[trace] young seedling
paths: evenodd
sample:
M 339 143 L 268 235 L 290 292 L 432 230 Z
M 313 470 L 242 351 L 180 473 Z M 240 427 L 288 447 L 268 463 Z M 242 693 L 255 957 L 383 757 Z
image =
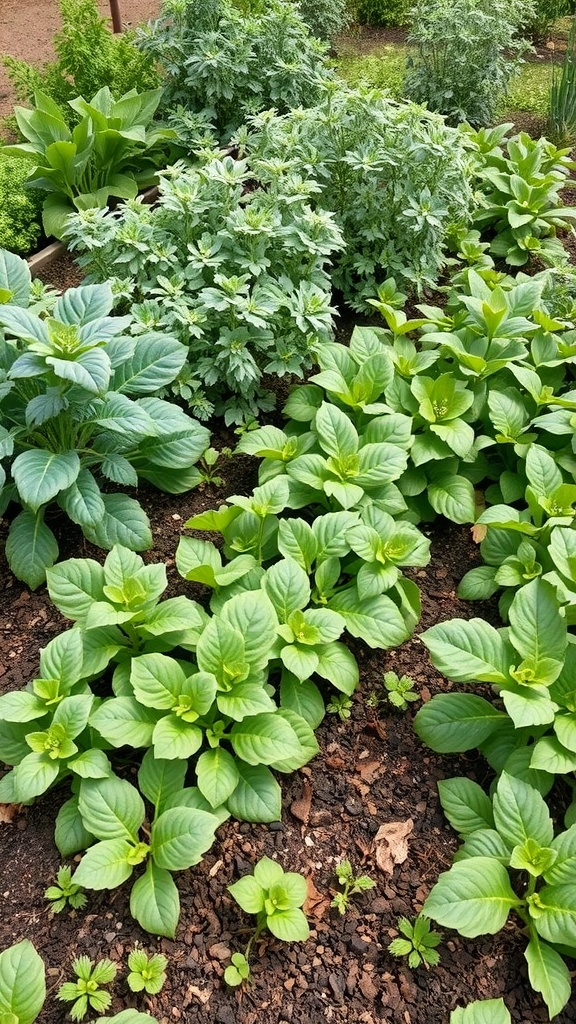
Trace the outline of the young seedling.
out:
M 56 877 L 56 883 L 46 889 L 44 895 L 46 899 L 50 901 L 50 911 L 54 914 L 60 913 L 67 907 L 74 909 L 81 909 L 86 905 L 87 899 L 82 890 L 81 886 L 73 882 L 71 868 L 62 865 L 58 870 Z
M 343 886 L 343 891 L 334 891 L 334 897 L 330 905 L 337 909 L 342 916 L 346 913 L 350 899 L 354 895 L 360 892 L 368 890 L 374 887 L 376 883 L 368 876 L 361 876 L 355 877 L 353 873 L 350 861 L 344 859 L 335 866 L 335 871 L 339 884 Z
M 388 950 L 393 956 L 400 957 L 408 956 L 408 966 L 413 969 L 423 964 L 427 969 L 438 964 L 440 960 L 440 955 L 435 948 L 442 940 L 441 934 L 431 929 L 431 921 L 420 913 L 415 919 L 413 924 L 407 917 L 399 917 L 397 924 L 398 929 L 406 938 L 396 938 L 388 946 Z
M 78 979 L 74 982 L 67 982 L 61 985 L 57 993 L 57 998 L 62 1001 L 74 1003 L 69 1011 L 72 1019 L 78 1021 L 82 1020 L 90 1008 L 100 1013 L 104 1012 L 109 1008 L 112 999 L 111 995 L 99 987 L 111 983 L 115 978 L 117 971 L 116 965 L 108 959 L 104 959 L 95 963 L 86 956 L 81 956 L 72 962 L 72 969 Z
M 326 709 L 328 713 L 338 715 L 341 721 L 351 718 L 351 711 L 353 704 L 352 700 L 344 694 L 333 695 L 332 700 L 327 705 Z
M 224 974 L 224 981 L 231 986 L 240 985 L 250 977 L 249 957 L 253 944 L 263 931 L 267 930 L 281 941 L 305 941 L 309 936 L 309 926 L 301 908 L 307 896 L 307 885 L 304 876 L 293 872 L 284 872 L 279 864 L 267 857 L 263 857 L 255 866 L 253 875 L 246 875 L 227 888 L 244 912 L 256 915 L 256 927 L 243 953 L 233 953 L 232 964 L 227 967 Z
M 389 703 L 393 705 L 396 709 L 403 711 L 407 710 L 409 703 L 419 700 L 420 696 L 415 690 L 415 680 L 406 675 L 398 676 L 394 671 L 389 671 L 384 674 L 383 679 L 383 686 L 387 692 L 386 697 Z
M 149 957 L 145 951 L 140 949 L 134 949 L 128 956 L 129 972 L 127 976 L 127 981 L 131 991 L 136 992 L 144 991 L 152 995 L 157 994 L 162 988 L 166 979 L 167 958 L 162 954 L 154 954 Z

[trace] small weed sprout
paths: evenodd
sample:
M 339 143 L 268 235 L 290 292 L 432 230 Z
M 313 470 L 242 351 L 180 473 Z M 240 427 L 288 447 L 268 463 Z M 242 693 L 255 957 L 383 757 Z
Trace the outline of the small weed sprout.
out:
M 57 872 L 55 884 L 45 890 L 44 896 L 50 903 L 50 911 L 54 914 L 61 913 L 67 906 L 71 909 L 81 909 L 86 905 L 87 899 L 80 885 L 75 884 L 72 879 L 72 870 L 66 866 L 61 866 Z
M 341 721 L 348 720 L 351 716 L 351 711 L 353 704 L 352 700 L 344 694 L 333 695 L 332 700 L 327 704 L 326 709 L 328 713 L 338 715 Z
M 112 999 L 111 995 L 99 987 L 111 983 L 115 978 L 117 971 L 116 965 L 110 959 L 103 959 L 95 963 L 86 956 L 81 956 L 72 962 L 72 969 L 78 979 L 74 982 L 67 982 L 61 985 L 57 993 L 57 998 L 62 1001 L 74 1003 L 70 1010 L 70 1017 L 76 1021 L 82 1020 L 90 1008 L 101 1014 L 105 1012 L 110 1006 Z
M 135 949 L 128 955 L 128 962 L 129 972 L 127 976 L 128 985 L 132 992 L 144 991 L 151 995 L 157 994 L 162 988 L 166 980 L 166 970 L 168 959 L 162 954 L 154 954 L 150 956 L 143 950 Z
M 412 923 L 407 917 L 399 917 L 397 924 L 398 929 L 406 938 L 396 938 L 388 946 L 388 950 L 394 957 L 407 957 L 409 967 L 414 969 L 423 964 L 428 969 L 433 966 L 437 966 L 440 961 L 440 955 L 435 948 L 442 941 L 441 933 L 431 930 L 429 918 L 419 914 Z
M 283 941 L 306 941 L 309 935 L 309 927 L 302 908 L 307 896 L 307 883 L 303 876 L 294 872 L 284 872 L 279 864 L 267 857 L 263 857 L 255 866 L 253 875 L 246 875 L 227 888 L 244 912 L 257 915 L 255 929 L 243 953 L 236 952 L 231 956 L 232 963 L 224 971 L 224 981 L 231 986 L 238 986 L 250 978 L 249 958 L 253 944 L 263 931 L 268 930 L 277 938 Z
M 346 913 L 350 899 L 355 894 L 374 888 L 376 883 L 368 876 L 361 876 L 355 877 L 349 860 L 344 859 L 335 866 L 335 873 L 339 884 L 343 887 L 343 891 L 334 891 L 334 897 L 330 905 L 337 909 L 342 916 Z
M 383 684 L 387 692 L 387 701 L 399 710 L 403 711 L 407 710 L 409 703 L 420 699 L 420 695 L 415 690 L 415 680 L 406 675 L 399 676 L 393 671 L 384 673 Z

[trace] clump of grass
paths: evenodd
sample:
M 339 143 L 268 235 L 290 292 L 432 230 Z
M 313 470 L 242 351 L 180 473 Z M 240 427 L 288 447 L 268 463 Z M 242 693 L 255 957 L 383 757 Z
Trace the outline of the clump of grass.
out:
M 366 55 L 352 55 L 340 56 L 336 62 L 336 70 L 349 85 L 354 88 L 362 84 L 385 90 L 393 99 L 402 99 L 406 59 L 406 48 L 389 45 L 383 47 L 379 55 L 370 54 Z
M 508 112 L 515 111 L 521 111 L 538 116 L 546 116 L 548 111 L 550 91 L 552 82 L 553 67 L 552 62 L 541 63 L 527 62 L 522 67 L 519 73 L 511 82 L 504 105 L 499 113 L 502 120 L 506 120 Z

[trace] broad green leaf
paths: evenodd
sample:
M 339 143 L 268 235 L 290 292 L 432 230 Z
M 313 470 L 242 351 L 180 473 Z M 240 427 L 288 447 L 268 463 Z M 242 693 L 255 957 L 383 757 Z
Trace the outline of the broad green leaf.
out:
M 151 745 L 154 728 L 158 720 L 159 715 L 156 709 L 147 708 L 134 698 L 122 696 L 107 700 L 91 714 L 90 725 L 109 743 L 115 747 L 129 746 L 134 747 L 147 747 Z
M 10 294 L 9 302 L 20 307 L 28 307 L 31 279 L 30 271 L 26 261 L 3 247 L 0 251 L 0 289 Z
M 544 874 L 546 882 L 553 885 L 564 884 L 570 884 L 574 880 L 576 868 L 576 825 L 572 825 L 565 831 L 559 834 L 550 845 L 557 853 L 557 857 L 554 863 Z
M 480 1000 L 474 1001 L 463 1008 L 459 1007 L 452 1011 L 450 1018 L 450 1024 L 511 1024 L 510 1014 L 505 1005 L 503 999 Z
M 68 762 L 68 768 L 81 778 L 89 778 L 96 779 L 109 777 L 112 773 L 110 762 L 102 750 L 92 749 L 84 752 L 72 760 Z
M 242 910 L 250 914 L 257 914 L 263 910 L 266 896 L 266 891 L 253 875 L 245 875 L 227 888 Z
M 324 402 L 320 407 L 316 415 L 315 424 L 321 447 L 329 455 L 341 459 L 354 454 L 358 451 L 359 440 L 357 432 L 348 416 L 334 405 Z
M 538 791 L 518 778 L 503 772 L 499 779 L 493 801 L 494 817 L 495 826 L 499 833 L 511 846 L 524 845 L 528 839 L 533 839 L 542 847 L 550 846 L 553 836 L 553 824 L 546 803 Z
M 48 591 L 52 601 L 65 616 L 84 625 L 89 610 L 93 603 L 104 599 L 103 587 L 105 583 L 104 571 L 101 565 L 93 559 L 78 559 L 74 558 L 60 563 L 46 572 Z
M 499 585 L 495 581 L 496 569 L 488 565 L 476 567 L 465 574 L 460 583 L 457 590 L 457 595 L 460 599 L 467 600 L 486 600 L 499 590 Z
M 318 666 L 319 660 L 317 653 L 313 647 L 306 646 L 299 644 L 288 644 L 282 648 L 280 655 L 283 664 L 286 669 L 300 680 L 304 681 L 314 674 Z
M 540 992 L 548 1008 L 550 1018 L 556 1016 L 569 1001 L 571 993 L 571 986 L 570 973 L 561 956 L 548 945 L 539 941 L 534 935 L 530 940 L 524 953 L 528 966 L 528 973 L 531 986 L 534 991 Z
M 233 816 L 240 820 L 254 822 L 270 822 L 279 820 L 281 816 L 281 790 L 276 780 L 268 768 L 262 765 L 252 766 L 241 761 L 236 761 L 240 779 L 234 792 L 227 802 L 228 809 Z
M 331 599 L 329 606 L 332 610 L 336 611 L 345 619 L 347 631 L 353 636 L 363 639 L 371 648 L 380 648 L 384 649 L 397 646 L 407 640 L 410 632 L 402 614 L 392 600 L 385 595 L 365 600 L 360 599 L 357 590 L 353 588 L 341 592 Z
M 436 695 L 419 710 L 414 721 L 414 728 L 418 736 L 435 751 L 441 753 L 457 752 L 474 749 L 481 744 L 507 720 L 507 716 L 483 698 L 470 694 L 449 693 Z
M 230 753 L 222 748 L 218 747 L 204 752 L 198 759 L 196 766 L 196 772 L 198 787 L 210 805 L 215 808 L 220 806 L 226 802 L 235 790 L 240 778 L 236 762 Z
M 95 527 L 104 515 L 106 510 L 99 486 L 91 472 L 87 469 L 81 469 L 75 482 L 69 487 L 58 495 L 58 502 L 72 521 L 82 527 Z
M 47 571 L 58 559 L 58 544 L 52 531 L 45 523 L 41 512 L 35 513 L 25 510 L 18 514 L 11 524 L 5 547 L 6 558 L 14 575 L 25 582 L 33 591 L 45 581 Z
M 545 771 L 553 774 L 566 775 L 576 770 L 576 754 L 564 748 L 557 738 L 552 736 L 544 736 L 534 745 L 532 758 L 530 764 L 531 768 Z
M 202 729 L 185 721 L 174 713 L 161 718 L 154 728 L 152 741 L 155 757 L 165 759 L 182 759 L 186 760 L 191 757 L 200 749 L 203 741 L 203 734 Z
M 313 730 L 303 718 L 290 709 L 282 708 L 276 714 L 285 720 L 291 726 L 299 741 L 300 749 L 296 755 L 286 757 L 283 752 L 272 765 L 274 770 L 287 773 L 291 773 L 297 770 L 313 758 L 320 751 Z
M 441 874 L 424 904 L 423 913 L 441 925 L 455 929 L 468 938 L 486 934 L 494 934 L 502 929 L 506 922 L 511 908 L 520 904 L 510 884 L 506 868 L 497 861 L 489 858 L 478 857 L 456 863 L 448 871 Z
M 145 872 L 134 884 L 130 898 L 130 912 L 144 930 L 154 934 L 174 938 L 180 914 L 180 903 L 178 891 L 169 871 L 160 868 L 149 859 Z
M 576 949 L 576 887 L 572 884 L 565 884 L 546 886 L 528 900 L 530 914 L 540 936 L 550 943 L 566 946 Z
M 268 662 L 271 649 L 275 641 L 278 622 L 273 605 L 267 596 L 261 591 L 238 594 L 225 603 L 221 613 L 222 619 L 234 627 L 242 636 L 247 659 L 253 670 L 264 668 Z
M 94 837 L 83 825 L 78 806 L 78 796 L 74 795 L 61 806 L 56 819 L 55 832 L 55 843 L 62 857 L 69 857 L 81 850 L 87 849 L 93 841 Z
M 456 618 L 433 626 L 422 634 L 422 639 L 430 651 L 433 664 L 443 675 L 457 682 L 464 682 L 476 680 L 495 683 L 503 683 L 508 680 L 511 651 L 507 645 L 502 632 L 497 630 L 483 619 L 477 618 L 466 620 Z
M 185 689 L 186 676 L 182 667 L 174 658 L 158 653 L 149 653 L 132 659 L 130 678 L 137 700 L 142 704 L 147 707 L 169 710 L 177 703 L 177 698 Z
M 14 769 L 12 777 L 16 796 L 16 802 L 26 803 L 45 792 L 57 779 L 59 772 L 59 764 L 57 760 L 52 760 L 47 753 L 33 752 L 24 757 Z
M 165 803 L 169 798 L 183 789 L 186 772 L 186 764 L 181 761 L 155 758 L 151 749 L 144 756 L 138 774 L 138 783 L 142 795 L 154 805 L 157 814 L 162 812 Z
M 281 706 L 295 712 L 307 721 L 312 729 L 316 729 L 323 719 L 325 714 L 324 702 L 321 694 L 316 685 L 308 680 L 301 681 L 286 671 L 281 678 L 280 695 Z
M 480 786 L 471 780 L 464 778 L 453 778 L 437 782 L 441 803 L 446 816 L 453 828 L 463 836 L 467 836 L 479 829 L 491 829 L 495 825 L 492 810 L 492 804 L 488 796 Z
M 537 496 L 547 498 L 563 483 L 562 475 L 556 463 L 550 454 L 543 448 L 533 443 L 528 449 L 526 460 L 526 472 L 529 481 Z
M 304 609 L 310 600 L 310 586 L 307 573 L 298 563 L 291 558 L 284 558 L 273 565 L 267 570 L 263 583 L 265 591 L 272 603 L 281 622 L 286 623 L 293 611 Z
M 115 370 L 112 389 L 124 394 L 138 396 L 152 394 L 173 381 L 184 365 L 187 355 L 187 348 L 168 335 L 157 333 L 148 333 L 139 337 L 132 356 Z
M 287 910 L 277 911 L 266 919 L 267 926 L 270 932 L 277 938 L 283 941 L 305 941 L 309 938 L 310 930 L 306 918 L 302 910 L 295 908 L 291 908 Z
M 197 864 L 213 843 L 215 830 L 219 823 L 215 816 L 201 810 L 182 807 L 176 807 L 165 811 L 157 818 L 152 828 L 150 844 L 152 856 L 157 867 L 173 871 L 183 870 Z
M 13 1015 L 17 1024 L 32 1024 L 40 1013 L 46 996 L 45 973 L 43 961 L 29 940 L 23 940 L 4 950 L 0 955 L 0 1018 L 4 1014 Z
M 229 734 L 230 741 L 237 756 L 251 766 L 272 764 L 279 759 L 279 754 L 285 758 L 298 756 L 301 748 L 297 735 L 290 723 L 277 714 L 263 714 L 247 717 L 242 722 L 233 724 Z
M 96 843 L 86 851 L 74 874 L 74 881 L 78 884 L 90 889 L 100 890 L 116 888 L 131 876 L 134 866 L 128 862 L 134 846 L 125 839 L 118 838 Z
M 93 527 L 83 527 L 83 531 L 88 540 L 96 545 L 105 549 L 110 549 L 117 544 L 123 545 L 135 551 L 146 550 L 152 546 L 152 535 L 148 518 L 137 501 L 124 494 L 116 493 L 101 495 L 106 509 L 104 515 L 97 525 Z
M 79 808 L 84 826 L 97 838 L 102 840 L 125 839 L 137 842 L 138 833 L 145 816 L 144 804 L 136 788 L 126 781 L 114 776 L 100 780 L 82 780 L 79 793 Z
M 462 524 L 474 522 L 475 516 L 475 498 L 473 485 L 464 477 L 447 473 L 436 476 L 428 485 L 428 499 L 434 510 L 451 521 Z
M 567 645 L 567 631 L 565 618 L 561 614 L 554 587 L 543 580 L 535 579 L 517 592 L 509 611 L 510 628 L 509 635 L 512 643 L 522 658 L 533 666 L 536 679 L 540 678 L 538 673 L 550 666 L 550 661 L 559 663 L 556 672 L 552 671 L 552 678 L 542 678 L 542 682 L 552 682 L 558 675 Z
M 73 628 L 65 631 L 57 636 L 44 648 L 40 652 L 40 672 L 42 677 L 46 679 L 61 679 L 68 685 L 72 685 L 82 678 L 83 639 L 81 630 Z
M 318 658 L 318 663 L 315 670 L 318 675 L 330 681 L 335 688 L 348 695 L 352 694 L 356 688 L 359 678 L 359 669 L 355 658 L 351 651 L 342 643 L 333 642 L 329 644 L 315 647 L 315 652 Z
M 454 862 L 474 857 L 487 857 L 495 859 L 508 867 L 510 860 L 510 848 L 499 834 L 493 829 L 480 828 L 468 835 L 463 844 L 457 851 L 454 857 Z
M 12 465 L 12 475 L 22 501 L 35 513 L 43 505 L 54 499 L 58 493 L 72 486 L 80 471 L 80 460 L 76 451 L 67 451 L 56 453 L 43 449 L 32 449 L 18 455 Z

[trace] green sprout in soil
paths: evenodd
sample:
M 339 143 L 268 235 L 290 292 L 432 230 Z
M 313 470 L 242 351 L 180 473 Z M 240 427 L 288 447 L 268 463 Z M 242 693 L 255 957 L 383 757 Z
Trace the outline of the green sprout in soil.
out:
M 338 715 L 341 721 L 351 718 L 351 711 L 353 704 L 350 698 L 344 694 L 334 695 L 331 701 L 327 704 L 326 709 L 328 713 Z
M 335 873 L 339 884 L 343 887 L 343 891 L 334 892 L 334 897 L 330 905 L 337 909 L 342 916 L 346 913 L 350 899 L 355 894 L 374 888 L 376 883 L 368 876 L 361 876 L 355 877 L 353 873 L 351 864 L 349 860 L 344 859 L 335 866 Z
M 166 970 L 168 959 L 162 954 L 154 954 L 149 957 L 144 950 L 135 949 L 128 955 L 128 962 L 129 972 L 127 976 L 128 985 L 132 992 L 144 991 L 152 995 L 159 993 L 166 980 Z
M 416 968 L 423 964 L 427 969 L 438 964 L 440 960 L 440 955 L 435 948 L 442 941 L 441 933 L 431 930 L 429 918 L 419 914 L 415 919 L 413 924 L 407 917 L 399 917 L 397 924 L 398 929 L 406 938 L 396 938 L 388 946 L 388 950 L 394 957 L 408 957 L 408 964 L 410 968 Z
M 50 909 L 53 914 L 61 913 L 66 907 L 73 909 L 81 909 L 86 905 L 87 899 L 83 892 L 82 887 L 73 882 L 71 868 L 62 865 L 57 872 L 55 884 L 46 889 L 44 895 L 46 899 L 50 901 Z
M 117 971 L 116 965 L 108 959 L 104 959 L 95 963 L 86 956 L 81 956 L 72 962 L 72 969 L 78 979 L 74 982 L 67 982 L 61 985 L 57 993 L 57 998 L 62 1001 L 73 1002 L 70 1012 L 71 1019 L 78 1021 L 82 1020 L 90 1008 L 99 1013 L 105 1012 L 110 1006 L 112 999 L 111 995 L 99 987 L 111 983 L 115 978 Z
M 407 710 L 409 703 L 420 699 L 420 695 L 414 689 L 416 684 L 414 679 L 406 675 L 398 676 L 394 671 L 389 671 L 384 674 L 383 679 L 383 690 L 381 695 L 374 693 L 368 698 L 367 702 L 368 706 L 376 707 L 385 700 L 398 710 L 403 711 Z

